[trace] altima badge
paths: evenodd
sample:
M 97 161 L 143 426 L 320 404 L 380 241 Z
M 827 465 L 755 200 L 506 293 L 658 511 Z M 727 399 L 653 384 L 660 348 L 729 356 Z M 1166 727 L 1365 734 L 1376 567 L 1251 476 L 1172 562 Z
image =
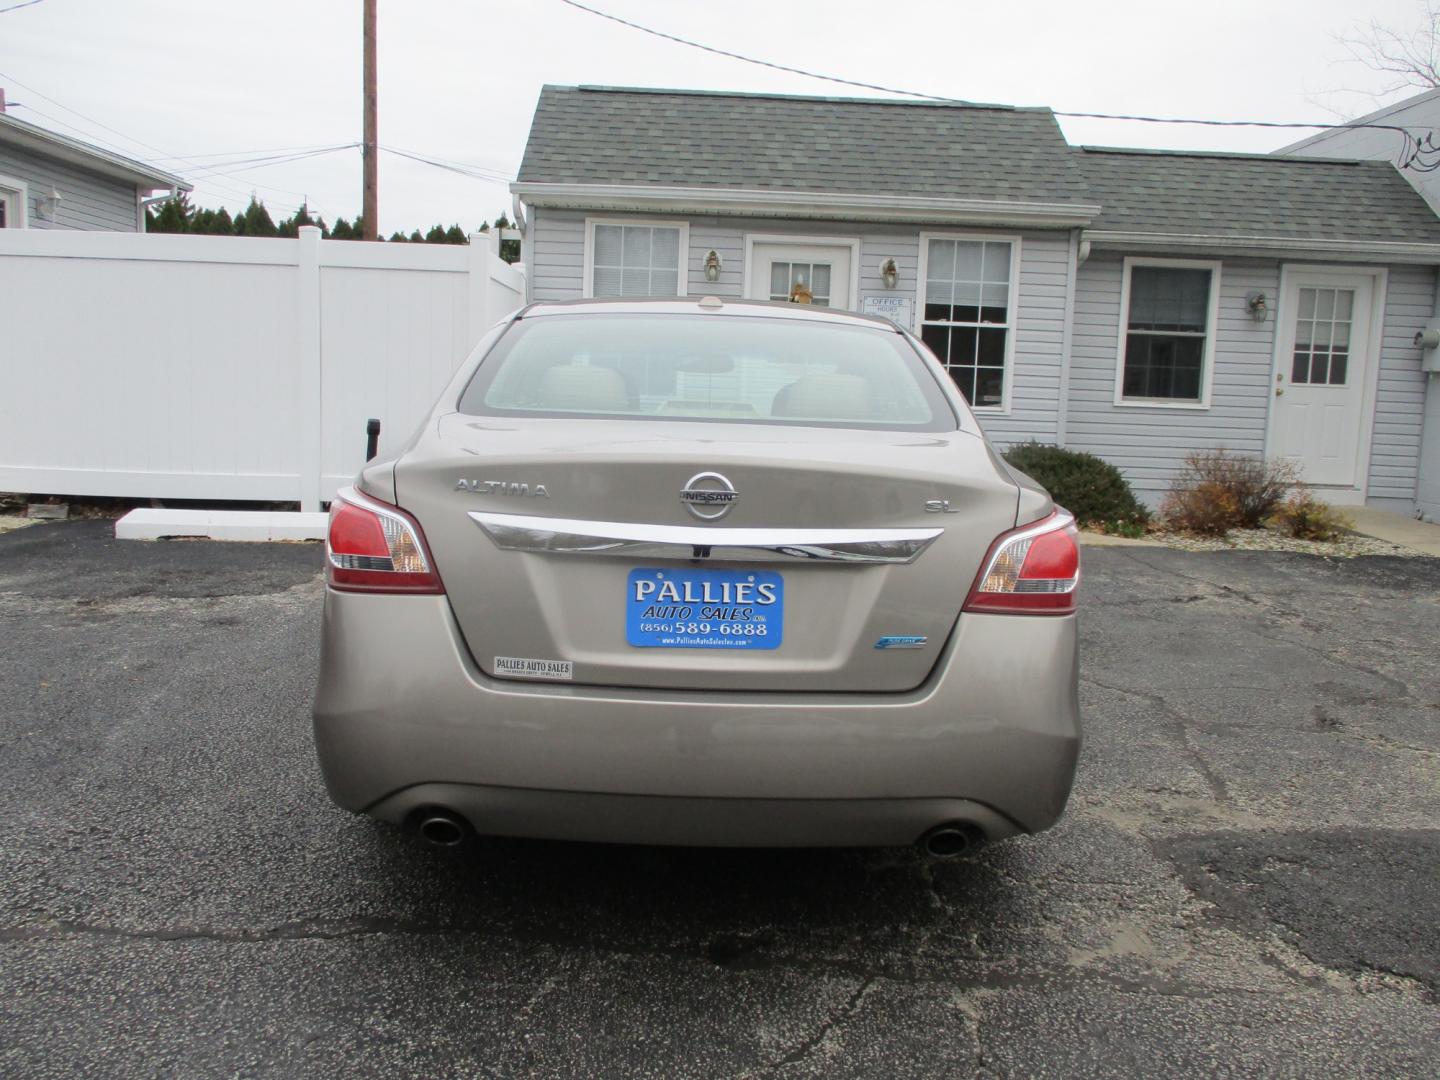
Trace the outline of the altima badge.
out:
M 527 483 L 491 480 L 469 480 L 462 478 L 456 482 L 455 490 L 481 494 L 529 497 L 550 497 L 546 486 L 542 484 L 531 485 Z
M 738 493 L 731 482 L 724 476 L 715 472 L 702 472 L 690 478 L 681 489 L 679 497 L 691 514 L 703 520 L 715 520 L 725 515 L 738 498 Z

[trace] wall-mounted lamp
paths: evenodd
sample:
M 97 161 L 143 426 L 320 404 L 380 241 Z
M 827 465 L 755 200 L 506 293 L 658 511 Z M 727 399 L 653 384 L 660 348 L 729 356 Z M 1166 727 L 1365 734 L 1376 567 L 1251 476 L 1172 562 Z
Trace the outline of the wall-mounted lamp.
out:
M 899 277 L 899 269 L 893 257 L 883 261 L 879 268 L 879 273 L 885 289 L 896 289 Z
M 36 213 L 41 220 L 54 221 L 59 205 L 63 198 L 59 192 L 52 187 L 51 191 L 47 194 L 37 197 L 36 204 Z
M 1257 323 L 1262 323 L 1267 319 L 1270 310 L 1266 295 L 1262 292 L 1250 292 L 1246 298 L 1246 308 L 1252 320 Z
M 717 250 L 711 249 L 704 259 L 704 269 L 705 277 L 708 282 L 717 282 L 722 268 L 722 259 Z

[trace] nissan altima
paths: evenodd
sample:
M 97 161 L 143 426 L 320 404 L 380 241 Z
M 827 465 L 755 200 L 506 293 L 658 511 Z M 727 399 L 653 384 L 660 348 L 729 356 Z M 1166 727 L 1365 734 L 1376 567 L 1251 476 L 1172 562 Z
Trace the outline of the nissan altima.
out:
M 1073 518 L 996 454 L 951 378 L 919 340 L 887 320 L 796 305 L 705 300 L 533 303 L 482 339 L 417 432 L 397 452 L 374 460 L 331 502 L 321 674 L 313 713 L 319 761 L 331 796 L 342 807 L 414 829 L 434 844 L 455 845 L 473 833 L 610 842 L 771 846 L 919 844 L 935 856 L 1052 825 L 1065 808 L 1079 751 L 1076 608 L 1081 563 Z

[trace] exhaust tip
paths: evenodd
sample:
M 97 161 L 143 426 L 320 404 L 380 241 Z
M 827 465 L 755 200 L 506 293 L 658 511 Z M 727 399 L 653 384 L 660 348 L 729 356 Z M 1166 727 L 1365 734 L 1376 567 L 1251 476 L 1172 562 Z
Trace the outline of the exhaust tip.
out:
M 428 808 L 415 816 L 416 830 L 424 841 L 435 847 L 452 848 L 459 846 L 466 840 L 470 833 L 469 823 L 462 817 L 450 811 L 436 808 Z
M 919 845 L 927 856 L 936 859 L 954 859 L 974 850 L 985 842 L 985 835 L 977 826 L 967 823 L 946 823 L 932 828 L 921 838 Z

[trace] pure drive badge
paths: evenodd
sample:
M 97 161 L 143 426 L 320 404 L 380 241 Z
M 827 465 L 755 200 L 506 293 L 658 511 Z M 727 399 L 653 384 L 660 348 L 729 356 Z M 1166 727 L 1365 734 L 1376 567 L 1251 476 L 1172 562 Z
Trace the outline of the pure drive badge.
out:
M 916 649 L 924 647 L 928 640 L 926 636 L 920 635 L 888 635 L 880 637 L 875 644 L 874 649 Z

